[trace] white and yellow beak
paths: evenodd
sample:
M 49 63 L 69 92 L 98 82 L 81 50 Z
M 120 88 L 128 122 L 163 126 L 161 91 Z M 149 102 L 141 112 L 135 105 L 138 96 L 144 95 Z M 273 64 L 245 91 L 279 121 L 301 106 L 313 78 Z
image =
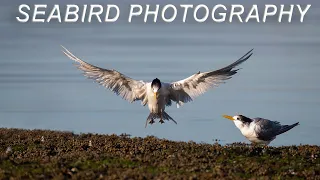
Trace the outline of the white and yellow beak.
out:
M 227 115 L 223 115 L 224 118 L 234 121 L 234 118 L 231 116 Z
M 158 96 L 158 92 L 154 92 L 154 95 L 157 99 Z

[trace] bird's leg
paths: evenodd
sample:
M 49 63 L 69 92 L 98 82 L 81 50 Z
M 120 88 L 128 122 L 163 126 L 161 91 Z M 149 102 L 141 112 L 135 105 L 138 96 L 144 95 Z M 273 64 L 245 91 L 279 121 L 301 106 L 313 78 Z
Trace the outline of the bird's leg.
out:
M 151 124 L 155 123 L 154 119 L 150 119 L 149 124 Z
M 163 118 L 162 110 L 160 110 L 160 121 L 159 121 L 162 125 L 164 123 Z
M 162 117 L 162 113 L 160 116 L 160 121 L 159 121 L 162 125 L 164 122 Z
M 250 149 L 252 150 L 255 149 L 255 148 L 257 144 L 254 142 L 252 142 L 251 145 Z
M 153 119 L 149 119 L 149 117 L 146 121 L 145 126 L 146 129 L 148 123 L 151 124 L 155 123 L 154 122 L 154 120 Z

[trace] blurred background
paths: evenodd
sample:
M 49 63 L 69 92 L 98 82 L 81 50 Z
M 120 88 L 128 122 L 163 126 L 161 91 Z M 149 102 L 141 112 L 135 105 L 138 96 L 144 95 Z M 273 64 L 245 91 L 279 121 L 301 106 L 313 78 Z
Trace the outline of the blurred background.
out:
M 268 19 L 266 23 L 249 22 L 215 23 L 210 20 L 204 23 L 196 23 L 190 14 L 184 24 L 178 19 L 182 12 L 173 23 L 143 23 L 143 17 L 133 19 L 133 23 L 127 23 L 129 4 L 139 3 L 143 4 L 205 4 L 210 7 L 220 3 L 227 6 L 238 1 L 189 1 L 185 0 L 169 1 L 137 1 L 76 0 L 33 1 L 13 1 L 5 0 L 0 2 L 0 126 L 8 128 L 47 129 L 89 133 L 118 134 L 125 133 L 143 137 L 151 135 L 172 140 L 214 143 L 214 139 L 219 139 L 221 144 L 237 142 L 248 142 L 230 120 L 222 118 L 222 114 L 232 115 L 239 113 L 251 117 L 261 117 L 278 121 L 284 124 L 291 124 L 299 121 L 301 125 L 278 137 L 271 145 L 278 146 L 285 145 L 314 144 L 319 145 L 320 75 L 320 25 L 319 2 L 315 0 L 299 1 L 291 1 L 292 4 L 313 4 L 304 19 L 304 23 L 299 22 L 299 16 L 293 16 L 292 23 L 277 23 L 277 17 Z M 89 63 L 101 67 L 115 69 L 135 79 L 149 81 L 157 77 L 163 81 L 171 82 L 186 78 L 194 73 L 217 69 L 232 63 L 254 47 L 254 54 L 249 60 L 241 65 L 241 70 L 234 77 L 218 87 L 211 90 L 178 109 L 175 105 L 167 108 L 167 113 L 177 121 L 178 126 L 171 122 L 144 127 L 149 110 L 138 102 L 131 104 L 91 80 L 87 79 L 77 70 L 72 61 L 62 54 L 60 45 L 64 46 L 76 55 Z M 117 4 L 122 12 L 117 23 L 55 23 L 18 23 L 15 17 L 19 15 L 18 6 L 25 3 L 31 6 L 38 3 L 48 4 L 48 14 L 54 4 L 76 4 L 80 6 L 84 4 Z M 264 8 L 264 4 L 288 4 L 288 1 L 257 1 L 249 0 L 242 3 L 248 12 L 253 4 L 258 4 L 259 8 Z

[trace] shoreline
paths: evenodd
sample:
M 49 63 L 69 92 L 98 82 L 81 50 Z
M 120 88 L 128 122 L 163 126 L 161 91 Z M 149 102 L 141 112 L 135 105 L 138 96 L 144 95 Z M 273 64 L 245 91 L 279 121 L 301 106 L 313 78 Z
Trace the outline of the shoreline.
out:
M 264 177 L 279 178 L 299 178 L 316 179 L 320 178 L 320 146 L 314 145 L 283 146 L 277 147 L 270 146 L 266 148 L 258 147 L 253 148 L 244 143 L 234 143 L 226 145 L 176 141 L 160 139 L 150 135 L 144 138 L 136 137 L 131 138 L 125 135 L 107 135 L 87 133 L 76 134 L 68 131 L 34 130 L 0 128 L 0 179 L 16 178 L 23 179 L 73 178 L 78 179 L 119 179 L 131 178 L 135 179 L 170 178 L 178 179 L 198 178 L 202 179 L 213 178 L 229 178 L 236 179 Z

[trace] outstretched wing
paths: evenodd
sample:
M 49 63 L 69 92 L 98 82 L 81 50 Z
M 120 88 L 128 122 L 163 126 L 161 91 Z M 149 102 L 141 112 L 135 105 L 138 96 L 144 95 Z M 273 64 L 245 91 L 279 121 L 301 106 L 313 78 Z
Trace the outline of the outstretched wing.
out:
M 282 127 L 280 123 L 276 121 L 272 121 L 267 119 L 261 118 L 255 118 L 253 119 L 257 126 L 255 127 L 255 131 L 259 139 L 267 141 L 273 140 L 274 139 L 277 134 L 278 136 L 278 134 Z
M 199 72 L 185 79 L 175 82 L 171 83 L 169 90 L 170 90 L 170 99 L 178 103 L 176 104 L 181 106 L 183 102 L 184 103 L 191 101 L 196 97 L 202 94 L 212 87 L 217 86 L 221 83 L 224 83 L 225 80 L 230 79 L 232 75 L 236 74 L 239 69 L 233 69 L 237 66 L 248 59 L 252 54 L 253 49 L 247 53 L 239 59 L 233 63 L 225 67 L 218 70 L 207 72 L 201 73 Z
M 62 51 L 66 56 L 80 64 L 76 65 L 79 69 L 83 71 L 85 76 L 89 78 L 94 80 L 105 87 L 111 90 L 115 93 L 123 98 L 128 101 L 131 102 L 138 100 L 142 100 L 142 104 L 144 105 L 147 103 L 146 92 L 146 83 L 132 79 L 126 76 L 115 70 L 104 69 L 90 64 L 80 59 L 74 55 L 72 53 L 62 46 L 64 50 Z

